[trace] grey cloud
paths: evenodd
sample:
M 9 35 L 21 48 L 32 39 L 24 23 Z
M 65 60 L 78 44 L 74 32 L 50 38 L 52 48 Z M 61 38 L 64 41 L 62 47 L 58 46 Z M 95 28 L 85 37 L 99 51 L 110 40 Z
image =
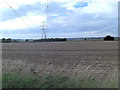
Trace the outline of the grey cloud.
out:
M 32 5 L 21 5 L 21 6 L 19 6 L 19 8 L 16 9 L 11 9 L 10 8 L 6 10 L 2 13 L 2 20 L 1 21 L 6 21 L 11 19 L 19 18 L 23 16 L 26 16 L 27 14 L 28 13 L 30 12 L 33 13 L 35 15 L 35 14 L 40 14 L 41 10 L 43 14 L 45 12 L 45 8 L 43 8 L 43 5 L 41 3 L 36 3 Z M 15 14 L 17 13 L 18 15 Z M 17 12 L 15 13 L 15 12 Z M 15 12 L 14 11 L 15 11 Z
M 69 37 L 69 34 L 72 37 L 76 37 L 76 35 L 81 36 L 85 35 L 88 36 L 103 36 L 107 34 L 108 33 L 115 35 L 117 35 L 118 30 L 117 21 L 118 21 L 116 13 L 117 13 L 116 7 L 117 6 L 113 7 L 113 11 L 110 13 L 79 13 L 69 10 L 66 9 L 66 7 L 63 7 L 61 6 L 65 4 L 63 3 L 57 3 L 53 2 L 52 4 L 51 2 L 50 13 L 51 15 L 55 14 L 59 15 L 55 17 L 53 16 L 49 16 L 48 19 L 48 28 L 47 32 L 49 36 L 50 37 L 54 36 L 58 37 L 63 36 Z M 12 33 L 23 34 L 21 33 L 28 34 L 32 34 L 36 35 L 37 34 L 41 35 L 41 32 L 40 27 L 37 27 L 33 29 L 35 30 L 30 29 L 20 30 L 18 30 L 9 32 L 8 34 Z M 23 9 L 25 11 L 25 13 L 32 12 L 32 11 L 28 5 L 23 5 L 16 11 L 22 14 L 20 15 L 25 15 L 21 13 Z M 34 13 L 35 12 L 40 11 L 40 8 L 42 8 L 42 6 L 40 6 L 40 3 L 35 3 L 37 4 L 32 5 Z M 62 17 L 61 22 L 53 22 L 54 20 L 58 21 L 60 17 Z M 10 17 L 8 12 L 7 11 L 5 17 L 8 14 L 9 19 L 12 15 Z M 94 33 L 88 33 L 93 31 L 98 31 Z M 89 32 L 86 34 L 84 34 L 84 32 Z M 13 16 L 15 18 L 16 18 L 14 14 Z M 5 32 L 3 33 L 8 33 L 6 32 Z M 67 14 L 68 13 L 70 14 Z

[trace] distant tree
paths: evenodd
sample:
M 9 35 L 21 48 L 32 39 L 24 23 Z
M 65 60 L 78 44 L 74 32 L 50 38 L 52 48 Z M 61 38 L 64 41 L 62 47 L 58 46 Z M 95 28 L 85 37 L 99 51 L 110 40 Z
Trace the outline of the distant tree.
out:
M 111 35 L 106 35 L 108 36 L 104 37 L 104 40 L 109 41 L 113 41 L 114 39 L 114 37 L 109 36 Z
M 30 40 L 26 39 L 25 41 L 28 42 Z
M 6 43 L 11 43 L 12 41 L 11 37 L 10 39 L 9 37 L 6 41 Z
M 83 39 L 86 40 L 86 39 L 87 38 Z
M 5 43 L 11 43 L 12 41 L 11 37 L 10 39 L 9 37 L 8 39 L 2 38 L 2 42 Z
M 7 39 L 3 38 L 2 39 L 2 43 L 5 43 L 5 40 Z

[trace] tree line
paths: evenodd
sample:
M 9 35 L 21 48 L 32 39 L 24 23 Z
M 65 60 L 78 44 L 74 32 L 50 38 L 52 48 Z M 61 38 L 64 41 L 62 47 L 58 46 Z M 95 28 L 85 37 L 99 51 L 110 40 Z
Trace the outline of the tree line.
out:
M 59 41 L 67 41 L 67 39 L 65 38 L 50 38 L 46 39 L 39 39 L 30 41 L 29 39 L 25 39 L 24 43 L 25 42 L 46 42 Z M 2 40 L 2 43 L 8 43 L 17 42 L 21 42 L 18 40 L 13 39 L 13 40 L 10 38 L 4 39 L 6 38 L 2 38 L 1 42 Z
M 63 41 L 67 41 L 67 39 L 65 38 L 48 38 L 46 39 L 38 39 L 31 41 L 34 42 L 52 42 Z M 16 42 L 21 42 L 18 40 L 13 39 L 13 40 L 10 38 L 4 39 L 6 38 L 2 38 L 2 43 L 9 43 Z M 113 41 L 114 39 L 114 37 L 112 37 L 109 35 L 107 35 L 107 36 L 103 38 L 103 40 L 108 41 Z M 25 39 L 24 43 L 25 42 L 30 42 L 29 39 Z M 87 38 L 84 38 L 84 40 L 87 40 Z

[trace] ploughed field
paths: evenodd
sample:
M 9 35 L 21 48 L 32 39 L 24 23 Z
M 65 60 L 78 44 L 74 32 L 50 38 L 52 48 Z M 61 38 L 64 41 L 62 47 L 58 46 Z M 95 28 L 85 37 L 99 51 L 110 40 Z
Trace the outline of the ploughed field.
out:
M 36 73 L 40 75 L 49 75 L 47 74 L 54 75 L 58 75 L 60 74 L 68 76 L 75 76 L 75 78 L 78 78 L 86 76 L 91 77 L 91 76 L 97 79 L 98 80 L 103 80 L 106 78 L 117 78 L 117 74 L 118 66 L 117 68 L 118 58 L 118 42 L 116 41 L 68 41 L 66 42 L 50 42 L 30 43 L 3 43 L 2 46 L 2 57 L 3 63 L 2 68 L 3 66 L 3 71 L 9 71 L 13 72 L 15 71 L 27 73 Z

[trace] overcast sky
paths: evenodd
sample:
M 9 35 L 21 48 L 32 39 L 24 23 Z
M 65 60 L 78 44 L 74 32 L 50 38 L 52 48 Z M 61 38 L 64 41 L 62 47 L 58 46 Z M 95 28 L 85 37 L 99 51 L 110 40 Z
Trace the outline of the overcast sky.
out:
M 47 32 L 47 36 L 48 38 L 53 37 L 65 37 L 69 38 L 88 37 L 99 37 L 109 35 L 114 36 L 118 36 L 118 1 L 120 0 L 47 0 L 0 0 L 0 38 L 4 37 L 7 38 L 32 38 L 41 38 L 41 26 L 43 21 L 45 22 L 46 26 L 48 26 Z M 46 6 L 48 2 L 48 9 L 46 9 Z

